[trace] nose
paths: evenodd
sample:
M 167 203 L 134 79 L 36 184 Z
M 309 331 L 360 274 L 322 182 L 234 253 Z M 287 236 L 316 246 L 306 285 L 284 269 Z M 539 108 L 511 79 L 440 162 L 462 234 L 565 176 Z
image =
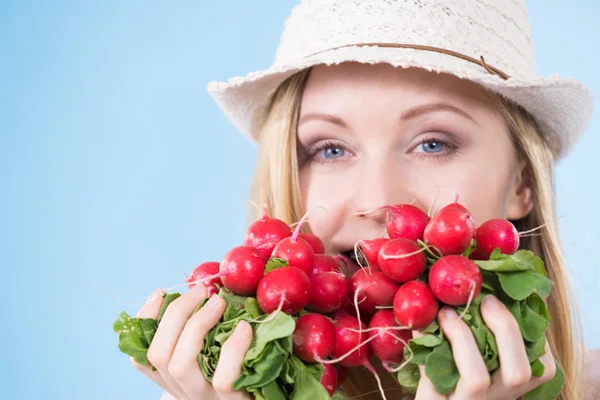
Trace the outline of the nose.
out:
M 372 161 L 369 165 L 363 165 L 362 173 L 359 182 L 357 182 L 354 198 L 354 215 L 360 218 L 368 218 L 380 225 L 384 225 L 387 213 L 383 207 L 387 206 L 414 202 L 418 195 L 412 191 L 407 176 L 406 169 L 397 166 L 382 159 Z

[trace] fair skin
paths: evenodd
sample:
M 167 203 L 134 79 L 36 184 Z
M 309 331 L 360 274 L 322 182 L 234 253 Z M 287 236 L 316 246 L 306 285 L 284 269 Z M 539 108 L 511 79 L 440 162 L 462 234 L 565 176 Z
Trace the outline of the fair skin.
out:
M 487 102 L 483 92 L 475 85 L 457 78 L 414 69 L 397 69 L 384 65 L 343 64 L 331 67 L 316 67 L 311 74 L 302 98 L 298 132 L 301 192 L 307 210 L 312 210 L 309 220 L 312 231 L 322 239 L 329 255 L 352 250 L 357 240 L 382 237 L 384 212 L 361 213 L 386 205 L 412 202 L 424 209 L 439 208 L 460 196 L 460 202 L 472 212 L 476 224 L 491 218 L 520 219 L 531 211 L 531 192 L 522 179 L 522 168 L 515 153 L 506 124 Z M 199 285 L 172 303 L 166 312 L 148 353 L 149 360 L 158 370 L 152 371 L 133 362 L 136 367 L 176 399 L 248 399 L 248 394 L 233 391 L 231 386 L 240 373 L 243 357 L 250 345 L 252 332 L 245 326 L 235 332 L 224 346 L 212 385 L 203 378 L 196 361 L 204 336 L 220 318 L 225 308 L 223 300 L 216 295 L 214 307 L 204 307 L 193 315 L 194 308 L 207 296 L 205 290 Z M 454 393 L 448 397 L 437 394 L 423 372 L 416 399 L 516 399 L 552 377 L 555 371 L 550 348 L 541 359 L 546 371 L 541 378 L 532 378 L 519 327 L 509 311 L 492 297 L 485 300 L 481 308 L 484 319 L 496 337 L 501 367 L 490 378 L 469 327 L 452 312 L 439 311 L 440 325 L 450 343 L 461 378 Z M 161 305 L 160 291 L 157 296 L 140 310 L 138 317 L 156 318 Z

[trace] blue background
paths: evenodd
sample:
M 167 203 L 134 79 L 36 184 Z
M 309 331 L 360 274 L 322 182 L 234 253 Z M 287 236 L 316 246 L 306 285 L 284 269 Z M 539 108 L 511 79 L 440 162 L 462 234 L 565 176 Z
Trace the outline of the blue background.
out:
M 273 59 L 285 18 L 295 2 L 289 0 L 219 1 L 11 1 L 3 0 L 0 5 L 0 262 L 4 287 L 1 293 L 4 316 L 0 336 L 2 351 L 0 397 L 14 399 L 156 399 L 162 391 L 131 367 L 119 349 L 110 325 L 121 310 L 134 313 L 138 307 L 124 302 L 140 303 L 153 289 L 183 282 L 183 275 L 202 260 L 219 259 L 227 249 L 239 243 L 244 230 L 248 191 L 256 149 L 235 131 L 204 90 L 207 82 L 267 67 Z M 600 138 L 600 116 L 596 113 L 584 139 L 558 169 L 558 199 L 564 243 L 580 299 L 588 346 L 600 346 L 596 303 L 600 302 L 597 247 L 600 219 L 597 203 Z M 600 81 L 596 71 L 600 58 L 588 43 L 600 36 L 597 24 L 600 5 L 592 0 L 530 0 L 529 5 L 539 70 L 544 76 L 556 72 L 578 78 L 600 94 Z

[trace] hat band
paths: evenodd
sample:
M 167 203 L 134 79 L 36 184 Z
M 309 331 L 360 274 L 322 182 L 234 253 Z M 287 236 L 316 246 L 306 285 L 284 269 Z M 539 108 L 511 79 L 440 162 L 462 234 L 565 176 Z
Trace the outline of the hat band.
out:
M 360 43 L 358 44 L 351 44 L 327 49 L 308 55 L 312 56 L 326 51 L 335 50 L 347 47 L 364 47 L 371 46 L 375 47 L 398 48 L 404 48 L 436 52 L 452 56 L 474 63 L 483 67 L 489 73 L 496 75 L 505 80 L 511 78 L 507 74 L 495 67 L 491 66 L 485 62 L 484 57 L 480 55 L 480 60 L 458 52 L 442 48 L 423 45 L 411 44 L 389 43 Z

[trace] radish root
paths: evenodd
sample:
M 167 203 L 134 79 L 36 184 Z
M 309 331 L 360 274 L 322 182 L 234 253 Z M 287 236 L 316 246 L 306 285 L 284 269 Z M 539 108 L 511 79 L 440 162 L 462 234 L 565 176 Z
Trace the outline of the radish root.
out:
M 464 309 L 461 313 L 459 317 L 459 319 L 463 319 L 473 300 L 475 289 L 475 284 L 472 280 L 470 283 L 470 291 L 467 304 L 466 305 Z
M 364 254 L 360 248 L 360 241 L 356 241 L 354 247 L 354 252 L 356 259 L 357 263 L 361 268 L 363 271 L 366 267 L 363 266 L 360 260 L 359 254 L 359 250 L 366 262 L 366 257 L 364 257 Z M 369 266 L 368 264 L 368 260 L 367 262 L 367 266 Z
M 285 292 L 282 296 L 277 309 L 272 312 L 268 317 L 263 320 L 254 319 L 250 320 L 245 320 L 250 323 L 250 322 L 260 324 L 269 322 L 275 318 L 282 309 L 285 301 Z
M 432 246 L 428 246 L 428 245 L 416 251 L 410 253 L 398 255 L 387 255 L 383 254 L 382 257 L 387 260 L 388 259 L 401 259 L 409 257 L 420 253 L 430 249 L 436 249 Z
M 361 287 L 358 287 L 355 292 L 354 297 L 354 304 L 357 316 L 357 318 L 359 322 L 359 328 L 361 322 L 359 304 L 358 299 L 358 295 L 361 289 Z M 366 300 L 366 298 L 362 300 Z
M 367 344 L 371 341 L 375 339 L 377 336 L 373 336 L 360 343 L 350 350 L 345 354 L 335 359 L 330 360 L 326 360 L 321 358 L 317 356 L 315 359 L 318 362 L 324 364 L 334 364 L 338 363 L 346 358 L 359 349 Z
M 354 213 L 353 214 L 353 215 L 357 215 L 363 217 L 368 215 L 374 212 L 381 211 L 379 210 L 385 209 L 390 206 L 383 206 L 367 211 L 358 211 Z
M 368 361 L 364 366 L 373 374 L 377 382 L 381 395 L 384 400 L 387 400 L 384 389 L 383 389 L 381 380 L 376 371 L 373 367 Z

